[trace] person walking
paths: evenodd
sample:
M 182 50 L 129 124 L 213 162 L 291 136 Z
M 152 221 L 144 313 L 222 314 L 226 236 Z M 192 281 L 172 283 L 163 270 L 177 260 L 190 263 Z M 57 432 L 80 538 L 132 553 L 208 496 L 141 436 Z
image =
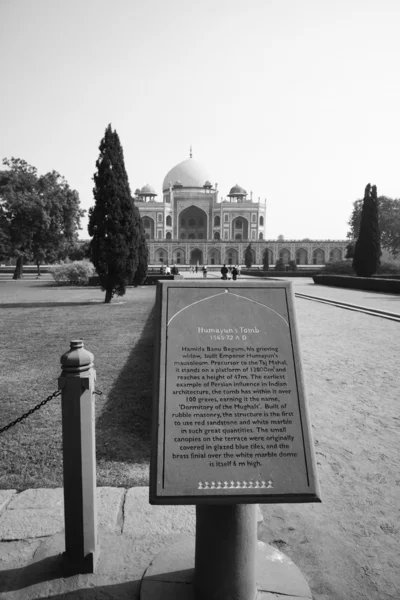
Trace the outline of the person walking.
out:
M 205 265 L 204 264 L 202 270 L 203 274 L 203 278 L 207 278 L 207 266 Z
M 232 278 L 235 282 L 236 281 L 238 273 L 238 271 L 235 265 L 232 269 L 231 274 L 232 272 Z
M 222 279 L 225 280 L 227 279 L 228 268 L 227 268 L 225 264 L 224 263 L 221 269 Z

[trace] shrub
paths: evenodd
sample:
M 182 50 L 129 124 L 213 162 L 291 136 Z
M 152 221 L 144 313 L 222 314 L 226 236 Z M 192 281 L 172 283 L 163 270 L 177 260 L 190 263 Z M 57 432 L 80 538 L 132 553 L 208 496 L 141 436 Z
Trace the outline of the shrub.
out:
M 400 274 L 400 270 L 399 266 L 395 263 L 391 262 L 382 262 L 379 267 L 377 271 L 377 273 L 382 274 L 386 273 L 389 274 Z
M 51 272 L 54 279 L 58 284 L 67 285 L 87 285 L 90 277 L 94 274 L 94 266 L 88 261 L 76 261 L 71 263 L 60 265 L 52 268 Z
M 295 260 L 290 260 L 289 263 L 289 270 L 292 271 L 296 271 L 297 269 L 297 264 Z
M 276 261 L 275 267 L 275 271 L 279 271 L 281 272 L 286 271 L 286 267 L 283 260 L 284 259 L 280 259 Z
M 264 271 L 269 270 L 269 252 L 268 248 L 265 248 L 263 254 L 263 269 Z
M 352 265 L 352 262 L 348 260 L 340 260 L 336 261 L 333 261 L 326 264 L 322 273 L 342 274 L 355 275 L 355 272 Z
M 313 276 L 314 283 L 321 285 L 327 285 L 345 288 L 366 290 L 371 291 L 376 291 L 400 294 L 400 281 L 388 279 L 383 279 L 367 277 L 363 278 L 355 276 L 337 275 L 325 275 L 322 274 Z

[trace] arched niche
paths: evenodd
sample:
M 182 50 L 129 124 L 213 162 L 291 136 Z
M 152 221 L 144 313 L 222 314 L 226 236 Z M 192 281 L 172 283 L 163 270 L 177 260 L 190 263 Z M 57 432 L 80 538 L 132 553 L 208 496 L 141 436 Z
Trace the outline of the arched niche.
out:
M 229 265 L 234 265 L 238 264 L 238 252 L 236 249 L 232 248 L 228 248 L 225 252 L 225 263 Z
M 241 239 L 245 240 L 249 239 L 249 229 L 248 220 L 242 216 L 240 216 L 233 219 L 231 225 L 231 238 L 236 239 L 236 234 L 241 234 L 242 238 Z
M 203 253 L 199 248 L 195 248 L 191 250 L 190 255 L 190 264 L 193 265 L 200 264 L 198 265 L 203 264 Z
M 185 252 L 183 248 L 175 248 L 172 254 L 172 260 L 173 264 L 177 264 L 177 265 L 181 264 L 185 264 Z
M 214 265 L 221 264 L 221 259 L 220 250 L 216 248 L 210 248 L 208 251 L 208 264 L 210 265 Z
M 192 205 L 181 212 L 178 219 L 179 225 L 179 233 L 178 237 L 182 238 L 182 233 L 189 239 L 207 239 L 208 223 L 208 218 L 205 211 L 196 206 Z M 201 233 L 202 238 L 199 237 Z
M 148 216 L 144 216 L 143 218 L 142 216 L 142 223 L 144 228 L 145 234 L 146 239 L 153 240 L 155 239 L 155 226 L 154 219 Z
M 307 265 L 308 263 L 308 253 L 306 249 L 304 248 L 298 248 L 296 251 L 296 264 L 301 265 Z
M 155 250 L 155 262 L 158 263 L 166 264 L 168 261 L 168 253 L 166 249 L 161 247 Z
M 279 252 L 279 259 L 281 259 L 282 260 L 284 264 L 288 264 L 291 259 L 291 254 L 289 249 L 287 248 L 282 248 Z
M 321 248 L 315 248 L 313 252 L 313 264 L 316 265 L 325 264 L 325 251 Z
M 334 248 L 330 250 L 329 256 L 329 260 L 332 261 L 337 261 L 342 260 L 343 254 L 342 255 L 342 250 L 338 248 Z

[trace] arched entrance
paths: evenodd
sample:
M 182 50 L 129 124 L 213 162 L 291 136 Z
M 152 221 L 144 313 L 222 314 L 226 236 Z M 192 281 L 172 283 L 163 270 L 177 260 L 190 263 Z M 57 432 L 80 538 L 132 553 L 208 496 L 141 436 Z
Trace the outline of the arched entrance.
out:
M 302 264 L 308 264 L 308 254 L 306 249 L 302 248 L 296 250 L 296 264 L 304 265 Z
M 231 239 L 240 239 L 247 240 L 249 237 L 248 229 L 249 231 L 248 222 L 246 218 L 240 216 L 232 220 Z
M 210 265 L 221 264 L 220 255 L 220 253 L 219 249 L 213 248 L 211 248 L 208 252 L 208 264 Z
M 185 264 L 185 251 L 181 248 L 176 248 L 173 252 L 172 256 L 172 260 L 173 264 L 178 264 L 176 265 Z
M 318 248 L 313 251 L 313 263 L 314 265 L 319 264 L 317 265 L 324 264 L 325 264 L 325 252 L 323 249 L 319 248 Z
M 196 206 L 190 206 L 181 212 L 178 219 L 179 231 L 178 237 L 183 239 L 183 235 L 189 239 L 207 239 L 207 214 L 201 209 Z
M 332 261 L 337 261 L 342 260 L 342 251 L 338 248 L 333 248 L 335 249 L 331 249 L 329 256 L 329 260 Z
M 238 264 L 238 253 L 236 249 L 230 248 L 226 250 L 225 257 L 225 264 L 231 265 L 235 265 Z
M 279 258 L 282 260 L 284 264 L 288 264 L 290 260 L 290 250 L 286 248 L 282 248 L 279 252 Z
M 154 220 L 150 217 L 146 216 L 142 218 L 142 223 L 145 231 L 145 235 L 146 239 L 152 240 L 156 238 L 155 237 L 154 233 L 155 229 Z
M 203 264 L 203 254 L 201 250 L 197 248 L 196 248 L 191 251 L 190 256 L 190 264 L 193 265 L 200 264 L 198 265 Z
M 162 263 L 167 264 L 168 260 L 168 255 L 167 250 L 166 250 L 162 248 L 158 248 L 155 252 L 155 262 L 158 263 Z

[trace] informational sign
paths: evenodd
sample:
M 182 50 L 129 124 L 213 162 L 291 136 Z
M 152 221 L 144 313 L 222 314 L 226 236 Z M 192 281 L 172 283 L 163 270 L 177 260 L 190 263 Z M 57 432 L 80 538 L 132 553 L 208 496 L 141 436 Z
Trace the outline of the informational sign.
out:
M 208 281 L 160 281 L 157 290 L 157 327 L 152 456 L 150 480 L 150 502 L 154 504 L 243 503 L 320 502 L 311 432 L 304 387 L 292 288 L 290 282 Z

